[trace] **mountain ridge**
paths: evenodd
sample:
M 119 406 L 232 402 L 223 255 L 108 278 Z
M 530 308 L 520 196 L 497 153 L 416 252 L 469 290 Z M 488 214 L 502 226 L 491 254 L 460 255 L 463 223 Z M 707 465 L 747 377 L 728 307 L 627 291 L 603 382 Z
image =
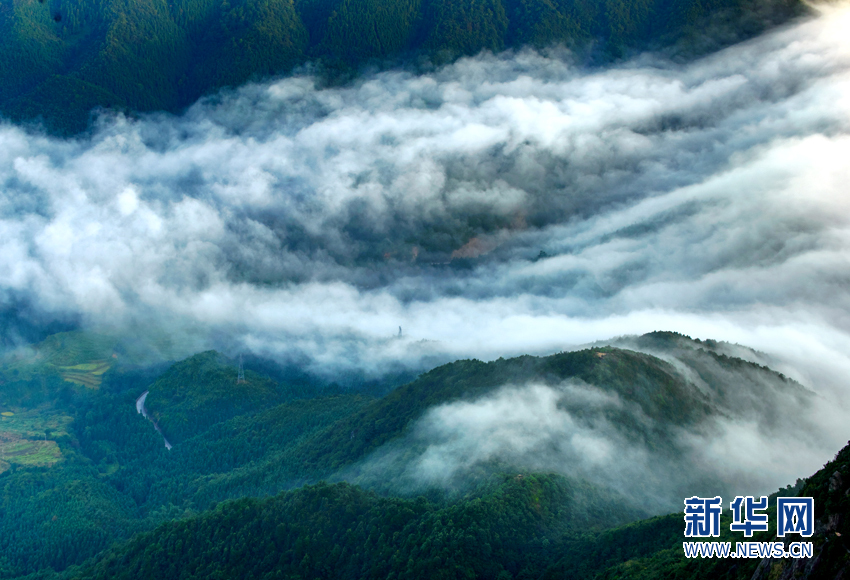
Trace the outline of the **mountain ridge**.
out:
M 715 493 L 723 484 L 713 466 L 691 452 L 718 435 L 727 421 L 747 422 L 782 446 L 799 431 L 788 431 L 782 401 L 810 401 L 814 396 L 800 385 L 756 363 L 708 353 L 688 337 L 678 337 L 664 359 L 642 352 L 607 345 L 546 356 L 523 356 L 492 361 L 463 360 L 437 367 L 379 397 L 349 389 L 287 384 L 287 372 L 249 357 L 243 383 L 237 383 L 237 362 L 211 350 L 169 364 L 149 357 L 150 348 L 128 349 L 119 339 L 65 332 L 2 359 L 0 369 L 0 438 L 29 446 L 0 460 L 0 578 L 14 578 L 56 569 L 64 579 L 83 573 L 77 566 L 108 549 L 134 545 L 153 562 L 171 550 L 148 552 L 144 546 L 172 530 L 194 530 L 186 518 L 218 518 L 217 505 L 244 506 L 257 516 L 271 503 L 330 493 L 344 514 L 348 500 L 371 505 L 375 533 L 351 536 L 375 544 L 375 558 L 393 558 L 384 552 L 402 531 L 416 538 L 442 546 L 430 559 L 448 550 L 466 573 L 504 579 L 534 577 L 556 563 L 550 550 L 601 550 L 602 563 L 610 562 L 610 542 L 596 532 L 665 511 L 681 493 Z M 649 531 L 624 532 L 633 554 L 645 556 L 675 534 L 679 521 L 660 519 L 637 527 L 661 533 L 657 542 L 640 540 Z M 283 543 L 287 569 L 298 575 L 306 547 L 325 522 L 313 519 Z M 112 361 L 97 389 L 67 381 L 56 368 L 81 367 L 104 357 Z M 178 437 L 171 451 L 134 406 L 140 392 L 156 396 L 150 407 Z M 506 559 L 481 562 L 470 556 L 478 545 L 490 544 L 491 554 L 514 554 L 515 545 L 546 558 L 515 559 L 537 575 L 526 576 Z M 327 550 L 341 547 L 336 562 L 350 572 L 366 564 L 343 555 L 347 529 L 330 535 Z M 468 540 L 459 514 L 482 513 L 482 539 Z M 432 564 L 410 551 L 412 578 Z M 604 451 L 611 446 L 619 453 L 639 452 L 626 463 Z M 765 400 L 764 409 L 739 404 L 752 396 Z M 393 510 L 404 511 L 407 524 L 395 528 Z M 513 536 L 513 520 L 532 535 Z M 252 366 L 282 374 L 277 378 L 253 371 Z M 448 545 L 437 539 L 441 529 L 448 529 Z M 257 528 L 248 517 L 243 533 Z M 95 532 L 108 523 L 109 535 Z M 389 566 L 400 573 L 400 560 Z M 304 571 L 318 570 L 307 561 Z

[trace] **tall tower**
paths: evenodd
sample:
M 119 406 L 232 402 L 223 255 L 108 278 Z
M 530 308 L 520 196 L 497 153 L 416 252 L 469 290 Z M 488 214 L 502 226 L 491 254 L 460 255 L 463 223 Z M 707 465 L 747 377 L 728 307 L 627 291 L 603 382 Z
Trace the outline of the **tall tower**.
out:
M 243 364 L 242 354 L 240 354 L 237 380 L 237 384 L 242 384 L 246 383 Z

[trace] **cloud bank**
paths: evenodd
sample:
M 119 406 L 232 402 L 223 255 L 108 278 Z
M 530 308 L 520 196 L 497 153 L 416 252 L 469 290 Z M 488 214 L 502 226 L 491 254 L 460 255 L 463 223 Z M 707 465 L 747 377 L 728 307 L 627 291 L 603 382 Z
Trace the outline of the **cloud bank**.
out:
M 0 126 L 0 306 L 39 323 L 63 320 L 99 329 L 176 333 L 189 353 L 224 339 L 263 354 L 300 361 L 315 372 L 337 377 L 353 372 L 374 376 L 394 366 L 414 368 L 467 355 L 486 359 L 523 353 L 548 353 L 593 340 L 660 329 L 746 344 L 778 355 L 795 378 L 834 401 L 841 400 L 850 367 L 850 197 L 846 194 L 850 177 L 850 10 L 832 7 L 815 17 L 681 67 L 649 55 L 607 70 L 583 70 L 563 54 L 523 52 L 465 59 L 424 76 L 388 71 L 347 87 L 319 89 L 309 75 L 253 85 L 201 101 L 181 116 L 103 117 L 91 136 L 70 141 L 38 136 L 8 124 Z

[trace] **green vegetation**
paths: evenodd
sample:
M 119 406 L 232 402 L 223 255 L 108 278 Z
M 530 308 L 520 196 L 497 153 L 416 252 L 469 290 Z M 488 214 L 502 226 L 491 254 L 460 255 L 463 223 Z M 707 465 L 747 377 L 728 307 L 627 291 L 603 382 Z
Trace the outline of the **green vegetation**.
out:
M 78 458 L 72 458 L 48 469 L 43 467 L 21 467 L 5 472 L 0 478 L 0 510 L 2 526 L 0 537 L 0 577 L 13 578 L 40 569 L 64 569 L 69 563 L 91 557 L 119 538 L 124 538 L 145 527 L 132 500 L 118 491 Z
M 211 425 L 250 411 L 270 407 L 282 401 L 282 395 L 271 380 L 251 372 L 246 373 L 246 381 L 240 384 L 236 380 L 237 372 L 233 365 L 217 352 L 209 351 L 194 356 L 171 367 L 150 387 L 146 405 L 169 439 L 177 442 L 191 435 L 204 431 Z
M 815 557 L 808 561 L 717 558 L 684 558 L 682 513 L 653 518 L 603 530 L 580 531 L 586 522 L 569 520 L 572 490 L 562 479 L 547 474 L 504 476 L 481 492 L 445 507 L 420 499 L 383 498 L 346 484 L 308 486 L 265 499 L 244 499 L 226 502 L 205 513 L 164 525 L 113 548 L 78 569 L 69 571 L 64 577 L 78 579 L 155 577 L 176 578 L 220 577 L 283 578 L 485 578 L 597 579 L 780 578 L 793 573 L 795 578 L 839 578 L 850 566 L 844 535 L 850 531 L 848 522 L 850 485 L 844 478 L 850 473 L 850 445 L 805 484 L 798 495 L 815 497 L 818 522 L 814 537 Z M 771 496 L 768 531 L 756 533 L 751 541 L 775 541 L 775 496 L 795 494 L 790 488 Z M 721 535 L 716 541 L 742 542 L 741 535 L 730 532 L 728 511 L 721 519 Z M 785 544 L 802 538 L 789 536 Z
M 0 473 L 9 469 L 13 466 L 40 466 L 49 467 L 61 460 L 62 454 L 55 440 L 66 435 L 73 417 L 60 414 L 53 414 L 43 409 L 34 409 L 15 413 L 7 411 L 0 416 Z
M 545 561 L 546 547 L 572 529 L 588 522 L 570 519 L 572 491 L 562 477 L 542 475 L 504 476 L 482 493 L 444 508 L 420 499 L 382 498 L 344 483 L 332 485 L 322 483 L 262 500 L 243 499 L 221 505 L 206 514 L 161 527 L 105 554 L 95 565 L 88 566 L 72 577 L 87 578 L 188 577 L 276 577 L 379 578 L 398 577 L 421 578 L 512 578 L 524 569 L 533 569 Z
M 807 393 L 800 385 L 758 365 L 738 359 L 724 359 L 703 350 L 691 349 L 692 359 L 700 364 L 706 358 L 719 363 L 699 366 L 701 378 L 713 389 L 708 394 L 694 387 L 667 362 L 646 354 L 609 347 L 603 347 L 542 357 L 526 356 L 487 363 L 475 360 L 459 361 L 434 369 L 318 435 L 305 452 L 305 464 L 329 472 L 350 464 L 404 433 L 428 409 L 440 404 L 477 398 L 503 385 L 522 385 L 531 382 L 554 385 L 570 380 L 593 385 L 639 406 L 645 415 L 665 427 L 693 425 L 722 409 L 726 412 L 735 412 L 727 386 L 740 384 L 742 376 L 748 383 L 736 393 L 748 400 L 754 400 L 753 390 L 761 396 L 774 384 L 786 388 L 806 404 Z M 630 437 L 637 437 L 658 446 L 669 440 L 668 433 L 653 431 L 623 407 L 608 418 Z
M 434 0 L 430 3 L 427 19 L 434 24 L 429 29 L 425 45 L 433 51 L 449 56 L 473 54 L 483 49 L 498 51 L 505 47 L 504 38 L 508 28 L 508 22 L 503 3 L 498 0 Z
M 0 455 L 3 459 L 4 463 L 35 466 L 52 466 L 61 459 L 61 453 L 54 441 L 41 441 L 8 437 L 5 433 L 0 436 Z
M 719 415 L 733 415 L 739 402 L 755 395 L 769 400 L 771 388 L 805 403 L 808 395 L 800 386 L 767 368 L 722 354 L 724 344 L 697 342 L 678 335 L 646 335 L 636 346 L 684 359 L 705 384 L 698 390 L 671 364 L 651 355 L 621 348 L 601 347 L 544 357 L 526 356 L 487 363 L 467 360 L 441 366 L 380 398 L 276 380 L 252 369 L 275 368 L 270 364 L 246 364 L 245 383 L 237 382 L 237 363 L 218 353 L 206 351 L 172 365 L 144 365 L 117 340 L 81 333 L 63 333 L 5 357 L 0 375 L 0 579 L 36 574 L 45 578 L 146 577 L 408 577 L 493 578 L 718 577 L 731 572 L 719 562 L 684 561 L 681 551 L 681 514 L 636 522 L 647 514 L 618 492 L 570 475 L 531 472 L 498 460 L 480 466 L 455 490 L 404 488 L 395 468 L 365 474 L 357 470 L 379 449 L 405 447 L 420 418 L 436 406 L 488 397 L 507 384 L 592 385 L 624 403 L 606 410 L 606 419 L 631 438 L 642 438 L 655 449 L 672 448 L 675 433 Z M 810 481 L 823 517 L 846 508 L 846 498 L 829 491 L 831 476 L 816 475 Z M 147 389 L 147 408 L 176 445 L 167 451 L 158 432 L 135 411 L 136 398 Z M 69 372 L 101 377 L 98 390 L 62 379 Z M 731 577 L 751 576 L 757 563 L 746 562 Z M 346 477 L 366 487 L 334 482 Z
M 102 375 L 110 369 L 111 365 L 108 360 L 99 360 L 81 364 L 59 367 L 59 374 L 63 380 L 78 384 L 93 389 L 98 389 L 102 381 Z
M 0 0 L 0 113 L 17 120 L 42 120 L 50 131 L 67 134 L 85 130 L 92 108 L 104 107 L 120 111 L 178 110 L 220 87 L 239 85 L 249 80 L 288 73 L 299 64 L 318 60 L 330 75 L 346 78 L 365 63 L 389 63 L 421 54 L 439 62 L 478 52 L 530 45 L 541 47 L 561 43 L 603 62 L 637 50 L 667 46 L 684 55 L 706 52 L 758 33 L 805 11 L 801 0 L 319 0 L 172 0 Z

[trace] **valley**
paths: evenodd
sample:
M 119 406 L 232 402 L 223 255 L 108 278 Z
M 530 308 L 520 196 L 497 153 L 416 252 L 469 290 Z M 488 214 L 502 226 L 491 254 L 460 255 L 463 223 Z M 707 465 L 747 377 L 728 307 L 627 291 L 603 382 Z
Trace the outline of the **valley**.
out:
M 0 580 L 184 579 L 483 580 L 839 580 L 850 575 L 850 439 L 847 378 L 850 374 L 850 218 L 846 186 L 850 181 L 850 3 L 839 0 L 0 0 Z

